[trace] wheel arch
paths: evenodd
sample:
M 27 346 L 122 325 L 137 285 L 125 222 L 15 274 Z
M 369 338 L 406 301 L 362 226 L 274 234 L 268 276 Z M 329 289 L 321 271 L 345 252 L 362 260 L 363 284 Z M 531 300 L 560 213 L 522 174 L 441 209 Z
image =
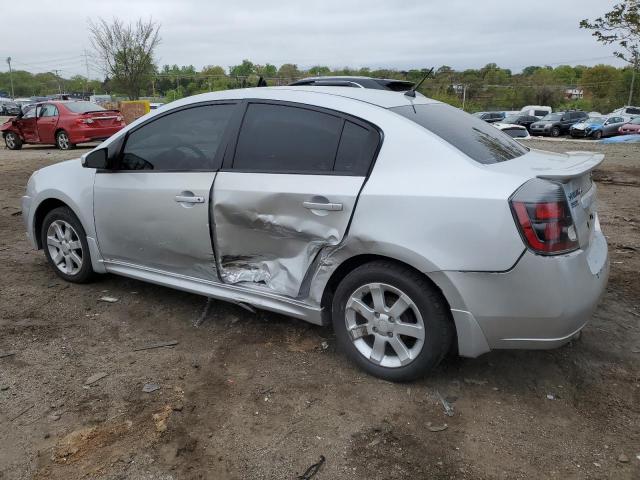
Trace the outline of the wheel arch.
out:
M 352 271 L 362 265 L 375 261 L 384 260 L 412 270 L 426 280 L 440 296 L 448 312 L 448 317 L 454 329 L 454 346 L 457 347 L 457 340 L 458 336 L 455 322 L 451 313 L 451 307 L 449 302 L 439 285 L 428 275 L 408 263 L 389 256 L 377 254 L 358 254 L 344 260 L 332 273 L 324 288 L 321 300 L 322 314 L 322 319 L 324 324 L 331 324 L 331 306 L 336 289 L 340 282 Z
M 41 236 L 41 233 L 44 220 L 47 214 L 53 210 L 60 207 L 65 207 L 71 210 L 81 223 L 80 217 L 69 204 L 57 198 L 50 197 L 42 201 L 37 207 L 34 213 L 33 222 L 33 227 L 34 237 L 38 250 L 43 248 Z

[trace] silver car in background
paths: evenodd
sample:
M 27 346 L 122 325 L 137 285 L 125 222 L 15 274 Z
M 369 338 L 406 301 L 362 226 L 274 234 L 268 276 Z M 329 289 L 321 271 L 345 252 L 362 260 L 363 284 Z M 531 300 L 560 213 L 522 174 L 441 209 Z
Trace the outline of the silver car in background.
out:
M 290 86 L 209 93 L 179 100 L 137 120 L 81 158 L 43 168 L 31 176 L 22 202 L 28 236 L 35 248 L 42 248 L 57 274 L 72 282 L 87 282 L 94 273 L 112 273 L 289 315 L 317 324 L 332 324 L 340 346 L 360 367 L 374 375 L 397 381 L 414 379 L 437 365 L 451 349 L 470 358 L 498 348 L 555 348 L 575 337 L 588 321 L 608 280 L 608 252 L 596 210 L 596 188 L 590 173 L 603 159 L 603 155 L 582 152 L 559 154 L 530 150 L 489 124 L 448 105 L 417 95 L 413 97 L 398 92 L 342 87 L 296 87 Z

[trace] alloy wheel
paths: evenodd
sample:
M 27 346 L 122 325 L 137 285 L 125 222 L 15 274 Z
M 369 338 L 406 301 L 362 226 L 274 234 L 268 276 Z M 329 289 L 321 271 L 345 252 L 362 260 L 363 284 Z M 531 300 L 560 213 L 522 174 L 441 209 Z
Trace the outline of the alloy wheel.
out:
M 416 304 L 409 296 L 396 287 L 382 283 L 368 283 L 355 290 L 348 299 L 345 311 L 345 322 L 351 340 L 360 354 L 376 365 L 391 368 L 398 368 L 409 364 L 418 357 L 424 345 L 425 333 L 424 321 Z
M 70 144 L 69 141 L 68 135 L 64 132 L 60 132 L 57 137 L 58 139 L 58 145 L 60 149 L 65 150 L 69 149 Z
M 75 275 L 82 269 L 83 255 L 82 244 L 78 235 L 74 228 L 67 222 L 63 220 L 55 220 L 49 226 L 47 232 L 47 247 L 52 261 L 56 267 L 63 273 L 67 275 Z
M 10 149 L 14 149 L 16 145 L 16 139 L 15 134 L 11 133 L 7 133 L 6 137 L 5 138 L 5 142 L 8 148 Z

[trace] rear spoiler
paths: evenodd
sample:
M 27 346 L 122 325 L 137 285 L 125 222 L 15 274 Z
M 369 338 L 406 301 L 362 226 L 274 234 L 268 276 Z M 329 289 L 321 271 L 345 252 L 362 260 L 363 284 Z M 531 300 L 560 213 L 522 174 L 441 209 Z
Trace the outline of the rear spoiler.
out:
M 567 166 L 556 165 L 553 169 L 553 173 L 543 174 L 537 174 L 537 178 L 552 180 L 566 180 L 579 177 L 593 170 L 601 164 L 604 160 L 604 154 L 600 153 L 580 151 L 571 151 L 565 153 L 570 156 L 570 160 L 579 160 L 576 162 L 571 162 L 569 161 Z

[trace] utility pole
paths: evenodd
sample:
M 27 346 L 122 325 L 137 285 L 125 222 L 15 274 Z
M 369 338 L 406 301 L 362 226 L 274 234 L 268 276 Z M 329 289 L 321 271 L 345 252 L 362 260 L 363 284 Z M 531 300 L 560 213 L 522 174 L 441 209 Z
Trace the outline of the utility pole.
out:
M 463 93 L 462 106 L 462 110 L 465 111 L 466 96 L 467 86 L 465 83 L 463 86 Z
M 62 91 L 60 82 L 60 78 L 58 74 L 59 70 L 57 69 L 55 69 L 51 71 L 55 73 L 56 79 L 57 80 L 59 89 L 59 93 L 62 94 Z
M 6 61 L 7 61 L 9 68 L 9 72 L 11 88 L 11 94 L 12 98 L 15 98 L 13 82 L 12 77 L 11 58 L 12 57 L 7 57 Z
M 634 61 L 632 67 L 632 76 L 630 90 L 629 94 L 628 105 L 631 105 L 633 96 L 634 86 L 636 74 L 636 70 L 638 69 L 639 61 L 637 54 L 634 58 Z
M 88 56 L 87 51 L 88 50 L 84 49 L 84 56 L 86 71 L 85 90 L 86 91 L 88 92 L 89 71 Z M 84 93 L 83 91 L 83 95 L 84 97 Z

